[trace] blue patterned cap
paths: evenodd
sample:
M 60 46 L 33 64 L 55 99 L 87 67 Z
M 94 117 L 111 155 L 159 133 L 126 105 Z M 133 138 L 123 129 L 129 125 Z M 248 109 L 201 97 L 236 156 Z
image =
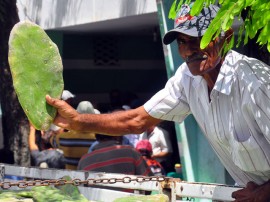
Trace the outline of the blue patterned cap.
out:
M 189 4 L 183 4 L 180 9 L 176 16 L 174 23 L 174 29 L 171 30 L 166 33 L 163 39 L 164 44 L 168 45 L 169 44 L 173 42 L 177 37 L 179 33 L 181 33 L 194 37 L 199 37 L 203 36 L 209 26 L 211 22 L 215 17 L 219 9 L 219 7 L 214 5 L 210 5 L 209 7 L 204 7 L 201 12 L 201 13 L 196 16 L 191 16 L 190 13 L 193 3 Z

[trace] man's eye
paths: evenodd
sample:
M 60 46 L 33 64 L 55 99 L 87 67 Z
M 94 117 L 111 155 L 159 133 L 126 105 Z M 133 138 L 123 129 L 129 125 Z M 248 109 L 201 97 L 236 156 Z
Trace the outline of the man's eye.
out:
M 178 45 L 185 44 L 185 41 L 180 39 L 177 40 Z

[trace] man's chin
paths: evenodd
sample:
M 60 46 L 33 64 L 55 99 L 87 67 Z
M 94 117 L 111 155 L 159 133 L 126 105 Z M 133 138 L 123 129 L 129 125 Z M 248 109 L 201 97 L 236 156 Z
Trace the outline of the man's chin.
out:
M 187 65 L 192 75 L 196 76 L 197 75 L 201 75 L 202 73 L 200 70 L 200 68 L 202 64 L 201 64 L 203 60 L 198 60 L 194 61 L 187 63 Z

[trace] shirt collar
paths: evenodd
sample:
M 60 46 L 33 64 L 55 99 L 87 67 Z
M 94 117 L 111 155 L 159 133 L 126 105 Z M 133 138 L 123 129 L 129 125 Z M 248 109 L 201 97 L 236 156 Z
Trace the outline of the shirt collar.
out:
M 93 151 L 96 150 L 101 149 L 107 147 L 118 145 L 119 145 L 118 141 L 114 140 L 110 140 L 106 141 L 100 142 L 98 144 L 94 146 Z
M 192 84 L 192 86 L 196 89 L 199 85 L 201 82 L 203 78 L 202 76 L 196 76 L 192 75 L 188 68 L 187 64 L 185 62 L 186 70 L 185 72 L 184 72 L 187 76 L 192 78 L 193 79 Z
M 229 61 L 233 61 L 232 51 L 229 51 L 226 56 L 224 61 L 220 69 L 220 71 L 216 81 L 213 89 L 220 92 L 221 93 L 228 95 L 231 93 L 232 84 L 233 80 L 233 76 L 235 72 L 235 68 L 234 65 L 229 64 Z

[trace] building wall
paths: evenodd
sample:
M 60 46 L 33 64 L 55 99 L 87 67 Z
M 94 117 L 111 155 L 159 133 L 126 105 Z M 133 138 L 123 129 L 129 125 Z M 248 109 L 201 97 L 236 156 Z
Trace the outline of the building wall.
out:
M 140 15 L 142 14 L 156 12 L 156 0 L 88 0 L 48 0 L 44 1 L 40 0 L 21 0 L 17 2 L 17 6 L 19 11 L 19 16 L 21 20 L 30 20 L 38 24 L 45 29 L 53 29 L 57 28 L 83 24 L 88 23 L 93 23 L 135 15 Z

